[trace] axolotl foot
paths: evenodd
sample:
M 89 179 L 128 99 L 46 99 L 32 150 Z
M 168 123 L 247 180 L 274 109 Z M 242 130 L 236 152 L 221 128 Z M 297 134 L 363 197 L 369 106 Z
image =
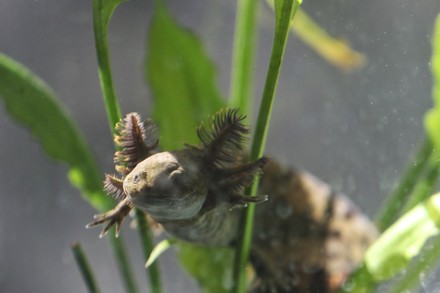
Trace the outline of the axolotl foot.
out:
M 125 217 L 128 215 L 132 208 L 132 205 L 128 198 L 127 198 L 122 201 L 114 208 L 105 213 L 96 215 L 94 217 L 94 221 L 86 225 L 86 228 L 94 227 L 108 222 L 108 223 L 102 230 L 99 236 L 101 239 L 105 235 L 112 226 L 116 224 L 115 236 L 118 237 L 120 231 L 121 225 Z

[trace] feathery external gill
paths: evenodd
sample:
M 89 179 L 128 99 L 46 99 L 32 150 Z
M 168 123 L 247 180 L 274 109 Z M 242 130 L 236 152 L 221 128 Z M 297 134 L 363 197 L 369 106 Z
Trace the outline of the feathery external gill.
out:
M 120 150 L 116 151 L 114 159 L 115 165 L 115 169 L 124 177 L 121 179 L 111 174 L 105 174 L 104 187 L 105 193 L 120 202 L 115 208 L 105 213 L 99 215 L 95 215 L 94 220 L 85 227 L 90 228 L 102 224 L 108 221 L 108 224 L 101 230 L 100 237 L 103 237 L 113 225 L 116 225 L 116 236 L 118 236 L 123 220 L 129 213 L 133 206 L 123 188 L 123 180 L 127 174 L 129 174 L 138 163 L 154 153 L 158 143 L 156 132 L 158 127 L 151 121 L 142 122 L 140 115 L 136 113 L 130 113 L 126 115 L 127 116 L 116 124 L 116 133 L 114 139 L 116 145 Z
M 113 198 L 118 201 L 120 201 L 126 198 L 126 195 L 123 190 L 123 180 L 116 177 L 115 175 L 105 174 L 104 187 L 104 189 L 105 193 Z
M 131 172 L 137 164 L 154 153 L 158 144 L 157 131 L 156 125 L 150 120 L 142 122 L 140 115 L 137 113 L 128 113 L 125 118 L 116 124 L 116 133 L 114 139 L 115 143 L 120 150 L 115 153 L 114 161 L 116 170 L 124 176 Z
M 242 124 L 242 122 L 246 116 L 238 114 L 238 110 L 224 109 L 216 113 L 209 126 L 205 128 L 202 122 L 197 129 L 197 133 L 203 145 L 203 159 L 206 166 L 215 170 L 220 169 L 226 164 L 237 162 L 237 157 L 242 151 L 243 147 L 242 145 L 249 131 L 248 127 Z
M 245 206 L 249 203 L 259 203 L 267 200 L 267 196 L 260 196 L 252 197 L 243 195 L 244 189 L 251 184 L 256 177 L 261 175 L 262 170 L 269 160 L 264 157 L 248 163 L 243 163 L 243 145 L 250 130 L 242 123 L 246 116 L 240 115 L 236 109 L 223 109 L 216 113 L 211 121 L 210 126 L 206 127 L 202 124 L 197 128 L 197 133 L 203 145 L 201 152 L 203 167 L 206 171 L 205 174 L 208 185 L 209 193 L 225 198 L 230 203 L 232 207 L 239 206 Z

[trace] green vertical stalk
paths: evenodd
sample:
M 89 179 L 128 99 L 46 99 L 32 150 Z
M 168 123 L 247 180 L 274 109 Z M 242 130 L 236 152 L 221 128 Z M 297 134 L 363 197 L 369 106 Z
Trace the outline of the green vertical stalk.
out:
M 440 157 L 439 153 L 440 145 L 440 135 L 439 137 L 440 129 L 440 13 L 436 18 L 432 40 L 431 71 L 433 79 L 432 97 L 434 104 L 433 108 L 427 111 L 424 118 L 426 133 L 433 143 L 431 157 L 425 172 L 425 176 L 419 181 L 406 207 L 405 207 L 407 211 L 429 196 L 435 185 L 440 169 Z
M 300 3 L 294 0 L 289 0 L 283 1 L 281 0 L 276 2 L 276 25 L 270 61 L 258 117 L 256 130 L 253 141 L 251 151 L 251 160 L 255 160 L 263 155 L 273 103 L 281 65 L 288 36 L 290 20 L 298 8 Z M 239 293 L 245 292 L 246 282 L 246 276 L 244 268 L 246 267 L 249 257 L 253 226 L 254 206 L 250 205 L 241 215 L 238 239 L 238 244 L 234 261 L 234 268 L 233 273 L 234 281 L 234 292 Z M 252 187 L 252 195 L 255 195 L 259 182 L 255 182 Z
M 96 282 L 95 279 L 94 275 L 91 268 L 86 256 L 80 244 L 78 243 L 74 243 L 71 247 L 72 252 L 79 268 L 89 293 L 99 293 L 100 291 Z
M 376 222 L 381 231 L 383 231 L 390 226 L 397 217 L 402 209 L 402 208 L 413 190 L 431 155 L 433 150 L 433 145 L 430 139 L 425 138 L 416 155 L 411 164 L 407 166 L 407 167 L 401 178 L 400 182 L 383 205 L 383 208 L 381 209 L 376 217 Z
M 119 106 L 114 89 L 111 71 L 107 37 L 108 31 L 108 26 L 112 13 L 120 1 L 115 1 L 93 0 L 93 19 L 95 42 L 98 64 L 100 83 L 106 109 L 111 132 L 114 133 L 114 127 L 121 117 Z M 109 237 L 109 241 L 115 257 L 126 291 L 132 293 L 138 292 L 129 261 L 121 238 Z
M 122 0 L 93 0 L 93 18 L 95 41 L 98 62 L 100 83 L 106 108 L 110 129 L 113 134 L 115 131 L 115 125 L 121 118 L 120 108 L 114 88 L 113 83 L 108 45 L 108 27 L 112 14 L 114 10 Z M 127 292 L 137 292 L 138 290 L 131 271 L 131 267 L 123 244 L 122 239 L 110 237 L 110 243 L 116 258 L 121 274 Z M 141 236 L 142 243 L 144 244 L 144 250 L 151 250 L 153 243 L 146 224 L 142 222 L 142 217 L 138 215 L 139 227 L 139 232 Z M 150 283 L 152 292 L 156 293 L 160 293 L 160 282 L 159 273 L 156 267 L 149 269 Z
M 114 133 L 114 129 L 115 125 L 119 120 L 121 116 L 120 108 L 118 103 L 113 84 L 108 45 L 108 26 L 112 14 L 114 10 L 121 1 L 108 1 L 108 3 L 104 0 L 93 0 L 93 19 L 95 42 L 98 64 L 98 68 L 100 83 L 106 109 L 111 132 Z
M 440 169 L 439 162 L 437 161 L 429 164 L 426 169 L 425 176 L 418 181 L 411 196 L 408 201 L 403 210 L 406 212 L 410 210 L 414 207 L 421 202 L 425 200 L 432 194 L 439 175 Z
M 132 272 L 130 263 L 127 256 L 125 246 L 121 238 L 111 237 L 111 235 L 108 239 L 111 247 L 115 256 L 117 266 L 121 275 L 124 286 L 127 293 L 134 293 L 139 292 L 135 281 L 133 272 Z M 114 232 L 114 227 L 112 230 L 112 235 Z
M 234 39 L 233 56 L 231 68 L 231 78 L 230 101 L 230 105 L 234 108 L 239 108 L 242 113 L 246 113 L 249 116 L 252 111 L 249 108 L 249 103 L 251 99 L 253 70 L 252 69 L 254 63 L 256 31 L 256 22 L 260 1 L 252 0 L 238 0 L 237 5 L 236 27 L 235 32 Z
M 278 81 L 278 78 L 282 62 L 289 31 L 289 27 L 290 21 L 300 4 L 300 2 L 296 0 L 284 0 L 279 12 L 276 9 L 276 16 L 279 20 L 276 27 L 269 66 L 258 116 L 256 128 L 251 149 L 251 160 L 257 159 L 263 155 L 269 126 L 270 116 L 272 111 L 275 93 Z M 282 15 L 277 15 L 279 13 Z
M 153 239 L 151 229 L 150 229 L 146 220 L 145 215 L 141 210 L 136 208 L 135 210 L 137 223 L 138 225 L 138 229 L 140 236 L 141 243 L 144 251 L 145 259 L 149 259 L 148 258 L 153 250 L 154 246 L 153 245 Z M 152 293 L 159 293 L 162 291 L 161 286 L 159 270 L 157 262 L 151 264 L 147 269 L 147 276 L 150 281 L 150 288 Z

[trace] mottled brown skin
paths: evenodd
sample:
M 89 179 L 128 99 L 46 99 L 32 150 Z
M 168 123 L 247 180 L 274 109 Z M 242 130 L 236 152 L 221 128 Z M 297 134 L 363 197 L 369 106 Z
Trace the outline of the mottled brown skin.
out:
M 252 292 L 334 292 L 361 261 L 365 250 L 376 237 L 376 231 L 371 222 L 360 213 L 346 197 L 336 194 L 326 185 L 308 173 L 284 169 L 274 162 L 267 165 L 267 158 L 248 163 L 239 157 L 241 141 L 247 130 L 241 123 L 243 117 L 233 110 L 224 110 L 215 116 L 212 129 L 199 129 L 198 134 L 204 144 L 200 147 L 187 147 L 183 150 L 171 152 L 154 152 L 157 142 L 142 144 L 146 138 L 138 116 L 129 115 L 119 126 L 120 133 L 116 140 L 125 144 L 115 158 L 116 168 L 124 178 L 107 175 L 105 183 L 107 193 L 122 201 L 112 210 L 98 217 L 88 226 L 94 226 L 109 221 L 101 235 L 105 233 L 111 225 L 116 224 L 119 231 L 122 220 L 133 206 L 140 208 L 162 225 L 167 232 L 180 239 L 194 243 L 225 246 L 233 245 L 237 236 L 239 209 L 234 209 L 248 203 L 265 201 L 265 196 L 251 197 L 243 195 L 243 190 L 264 167 L 258 194 L 269 194 L 271 198 L 267 202 L 257 205 L 253 238 L 251 260 L 258 277 L 251 288 Z
M 256 292 L 271 292 L 271 288 L 276 288 L 276 292 L 335 292 L 346 278 L 357 266 L 362 260 L 365 249 L 377 238 L 377 232 L 373 224 L 355 208 L 353 204 L 343 195 L 334 193 L 328 185 L 306 172 L 283 169 L 278 163 L 272 162 L 264 169 L 259 192 L 271 194 L 268 202 L 256 207 L 256 211 L 252 247 L 254 254 L 254 263 L 261 264 L 256 266 L 259 275 L 265 275 L 260 280 Z

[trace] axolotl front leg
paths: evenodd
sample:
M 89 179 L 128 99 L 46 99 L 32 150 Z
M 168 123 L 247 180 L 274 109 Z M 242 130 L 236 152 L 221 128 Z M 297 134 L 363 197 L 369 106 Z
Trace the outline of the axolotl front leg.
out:
M 112 226 L 116 224 L 116 229 L 115 234 L 118 238 L 121 227 L 121 225 L 125 217 L 128 215 L 132 208 L 132 204 L 129 198 L 126 198 L 120 202 L 112 209 L 105 213 L 96 215 L 94 217 L 94 221 L 86 225 L 86 228 L 89 228 L 103 224 L 107 222 L 109 223 L 104 227 L 99 236 L 101 239 L 105 235 Z

